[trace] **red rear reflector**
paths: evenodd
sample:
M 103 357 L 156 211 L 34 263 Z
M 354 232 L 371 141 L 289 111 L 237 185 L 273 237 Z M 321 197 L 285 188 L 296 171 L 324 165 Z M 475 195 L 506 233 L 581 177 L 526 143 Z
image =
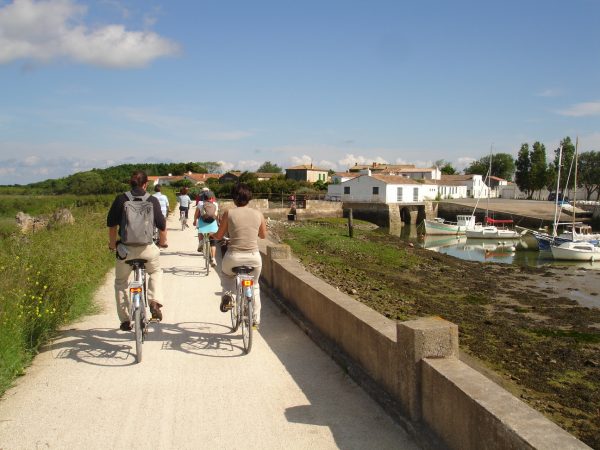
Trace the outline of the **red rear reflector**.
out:
M 131 289 L 130 287 L 130 292 L 133 293 L 140 293 L 142 292 L 142 288 L 140 287 L 132 287 Z
M 253 284 L 253 280 L 244 280 L 243 279 L 242 284 L 244 287 L 252 286 Z

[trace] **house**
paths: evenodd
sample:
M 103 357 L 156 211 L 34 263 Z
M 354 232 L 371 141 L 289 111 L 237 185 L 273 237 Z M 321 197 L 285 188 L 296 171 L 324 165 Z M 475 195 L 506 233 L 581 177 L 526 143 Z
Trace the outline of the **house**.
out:
M 183 175 L 183 178 L 188 180 L 195 185 L 205 185 L 208 179 L 218 179 L 220 176 L 220 174 L 202 173 L 195 173 L 189 172 Z
M 459 185 L 466 186 L 466 197 L 481 198 L 487 198 L 489 189 L 487 185 L 483 181 L 482 175 L 475 174 L 459 175 L 448 175 L 442 174 L 441 176 L 440 185 L 451 186 L 457 186 Z
M 255 174 L 257 177 L 258 181 L 267 181 L 271 179 L 279 176 L 283 176 L 283 174 L 279 173 L 272 173 L 256 172 Z
M 337 172 L 330 176 L 331 183 L 328 187 L 328 192 L 326 196 L 326 200 L 337 201 L 341 201 L 342 197 L 343 191 L 342 183 L 354 178 L 360 176 L 360 173 L 344 172 Z
M 323 169 L 315 167 L 311 164 L 309 165 L 301 165 L 285 169 L 286 171 L 286 179 L 292 179 L 292 180 L 313 182 L 319 181 L 328 182 L 328 169 Z
M 439 198 L 443 199 L 447 199 L 468 198 L 468 187 L 464 183 L 460 181 L 444 180 L 436 180 L 436 184 L 438 185 L 438 194 Z
M 237 182 L 242 173 L 241 171 L 229 171 L 219 177 L 219 183 L 224 184 L 222 183 L 233 182 Z
M 340 184 L 342 191 L 341 199 L 344 201 L 385 203 L 418 203 L 427 200 L 433 200 L 437 197 L 438 187 L 434 182 L 429 182 L 422 180 L 418 181 L 407 177 L 395 175 L 365 174 L 348 180 Z
M 381 163 L 374 162 L 370 165 L 359 165 L 357 162 L 353 167 L 349 168 L 349 172 L 362 172 L 368 169 L 373 173 L 382 172 L 396 172 L 402 169 L 408 169 L 415 168 L 415 166 L 411 164 L 405 164 L 405 165 Z

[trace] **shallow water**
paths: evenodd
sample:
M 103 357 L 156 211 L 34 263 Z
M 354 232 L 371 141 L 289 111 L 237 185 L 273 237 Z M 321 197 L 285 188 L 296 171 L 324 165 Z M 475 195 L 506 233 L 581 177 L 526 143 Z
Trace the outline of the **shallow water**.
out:
M 402 239 L 424 248 L 453 256 L 462 259 L 471 261 L 503 263 L 534 267 L 546 266 L 557 267 L 579 267 L 590 269 L 600 270 L 600 260 L 593 263 L 587 262 L 554 261 L 550 252 L 541 252 L 536 249 L 531 249 L 531 243 L 526 240 L 520 239 L 497 240 L 491 239 L 469 239 L 464 236 L 429 236 L 419 233 L 421 228 L 407 225 L 403 227 L 400 235 Z

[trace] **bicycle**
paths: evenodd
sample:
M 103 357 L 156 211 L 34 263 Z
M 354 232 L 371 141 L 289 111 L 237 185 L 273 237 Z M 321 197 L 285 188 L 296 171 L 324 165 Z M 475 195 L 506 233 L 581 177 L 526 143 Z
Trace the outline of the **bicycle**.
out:
M 242 338 L 244 349 L 247 355 L 251 350 L 252 344 L 252 340 L 254 305 L 254 277 L 250 274 L 255 268 L 247 266 L 233 267 L 232 271 L 236 274 L 236 291 L 235 296 L 232 300 L 231 310 L 232 331 L 236 331 L 241 324 L 242 331 Z
M 149 319 L 146 310 L 147 306 L 146 277 L 145 264 L 147 261 L 143 259 L 133 259 L 125 262 L 131 266 L 134 274 L 134 278 L 129 284 L 128 288 L 130 299 L 130 321 L 133 325 L 134 329 L 136 346 L 136 360 L 138 364 L 142 361 L 142 345 L 145 340 L 148 330 Z
M 182 232 L 187 226 L 188 228 L 187 222 L 186 211 L 182 210 L 180 210 L 180 216 L 181 228 Z
M 211 250 L 209 237 L 209 233 L 202 233 L 202 249 L 204 258 L 206 274 L 209 275 L 210 268 L 211 264 Z

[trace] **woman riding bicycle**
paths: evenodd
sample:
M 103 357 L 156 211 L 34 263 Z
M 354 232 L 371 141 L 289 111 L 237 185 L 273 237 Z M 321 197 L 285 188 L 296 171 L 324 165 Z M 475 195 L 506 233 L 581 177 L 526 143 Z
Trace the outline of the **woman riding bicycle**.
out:
M 214 196 L 214 195 L 201 202 L 203 204 L 196 208 L 193 222 L 193 226 L 198 228 L 198 237 L 199 241 L 198 252 L 202 251 L 204 235 L 208 233 L 212 234 L 218 232 L 218 205 Z M 216 240 L 210 237 L 210 258 L 212 266 L 216 266 Z M 204 203 L 207 202 L 215 206 L 211 209 L 214 213 L 214 217 L 204 217 L 202 212 L 208 210 L 208 207 L 204 210 Z
M 252 192 L 246 183 L 237 183 L 232 189 L 232 198 L 236 207 L 228 209 L 223 213 L 218 230 L 214 238 L 220 241 L 225 235 L 229 236 L 228 250 L 222 261 L 222 275 L 221 279 L 224 292 L 221 303 L 221 311 L 226 312 L 232 305 L 232 294 L 235 290 L 235 274 L 232 269 L 239 266 L 247 266 L 255 268 L 251 274 L 256 280 L 255 286 L 254 311 L 255 316 L 253 322 L 258 327 L 260 320 L 260 310 L 261 306 L 259 285 L 258 281 L 262 267 L 262 261 L 258 246 L 258 238 L 264 239 L 267 235 L 266 223 L 263 214 L 257 210 L 247 206 L 252 197 Z

